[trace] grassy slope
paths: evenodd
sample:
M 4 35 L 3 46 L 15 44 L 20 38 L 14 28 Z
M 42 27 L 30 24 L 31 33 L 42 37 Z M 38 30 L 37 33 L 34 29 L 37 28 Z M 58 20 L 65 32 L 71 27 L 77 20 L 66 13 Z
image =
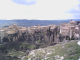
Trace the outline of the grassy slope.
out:
M 46 60 L 44 59 L 49 60 L 59 60 L 57 59 L 64 60 L 78 60 L 80 55 L 80 46 L 76 43 L 79 41 L 70 41 L 70 42 L 62 44 L 58 44 L 54 46 L 52 46 L 45 48 L 38 49 L 31 51 L 33 52 L 31 55 L 31 53 L 27 56 L 26 57 L 24 60 L 26 60 L 30 58 L 32 58 L 32 60 L 34 59 L 37 60 L 35 59 Z
M 27 54 L 25 53 L 27 52 L 23 52 L 19 51 L 20 47 L 24 47 L 26 50 L 31 49 L 35 47 L 33 44 L 29 44 L 24 42 L 21 43 L 15 42 L 11 43 L 9 43 L 5 45 L 3 44 L 0 45 L 0 60 L 4 60 L 3 59 L 7 60 L 11 59 L 14 60 L 12 57 L 14 56 L 19 57 L 21 54 L 21 57 Z M 5 48 L 3 53 L 1 50 L 3 48 Z M 8 52 L 6 55 L 5 51 L 9 51 Z M 8 56 L 12 56 L 10 57 L 12 58 L 8 57 Z M 23 48 L 22 50 L 24 50 Z M 18 58 L 18 60 L 19 60 L 19 59 Z

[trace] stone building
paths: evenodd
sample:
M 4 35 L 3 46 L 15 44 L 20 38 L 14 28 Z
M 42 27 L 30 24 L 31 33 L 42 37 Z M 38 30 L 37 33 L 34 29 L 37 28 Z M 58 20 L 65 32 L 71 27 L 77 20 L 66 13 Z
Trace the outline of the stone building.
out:
M 69 25 L 67 23 L 63 23 L 59 25 L 63 27 L 65 27 Z
M 76 25 L 74 34 L 74 38 L 77 39 L 79 38 L 79 29 L 78 25 Z
M 79 40 L 80 38 L 80 22 L 78 26 L 79 28 Z
M 73 27 L 77 25 L 77 22 L 73 20 L 71 20 L 68 24 L 69 27 Z
M 70 38 L 72 38 L 73 35 L 74 37 L 75 29 L 75 28 L 77 24 L 77 22 L 73 20 L 72 20 L 68 23 L 69 31 Z
M 75 38 L 75 36 L 79 37 L 78 33 L 79 33 L 78 29 L 79 31 L 79 27 L 77 26 L 77 22 L 73 20 L 71 20 L 68 24 L 66 23 L 61 24 L 60 27 L 60 34 L 64 36 L 69 36 L 71 39 L 73 35 Z
M 19 33 L 25 33 L 27 30 L 27 28 L 25 27 L 20 28 L 22 29 L 18 29 Z
M 60 27 L 60 34 L 64 35 L 64 34 L 68 35 L 69 32 L 69 28 L 67 27 Z

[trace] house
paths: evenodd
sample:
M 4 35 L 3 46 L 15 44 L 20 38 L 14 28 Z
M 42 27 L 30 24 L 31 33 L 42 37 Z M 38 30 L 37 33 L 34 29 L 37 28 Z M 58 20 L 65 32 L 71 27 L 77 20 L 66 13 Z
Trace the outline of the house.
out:
M 60 25 L 60 34 L 65 35 L 67 36 L 69 32 L 69 28 L 67 27 L 61 27 Z

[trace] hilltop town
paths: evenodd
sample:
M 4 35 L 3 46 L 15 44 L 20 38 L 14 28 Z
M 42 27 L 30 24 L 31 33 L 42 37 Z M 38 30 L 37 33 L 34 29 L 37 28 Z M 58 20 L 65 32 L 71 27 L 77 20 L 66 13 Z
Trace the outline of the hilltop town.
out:
M 37 40 L 47 42 L 47 40 L 49 44 L 49 42 L 58 43 L 64 40 L 64 39 L 67 40 L 75 39 L 79 39 L 80 35 L 80 31 L 79 33 L 80 29 L 80 24 L 77 25 L 77 22 L 73 20 L 72 19 L 69 23 L 65 23 L 58 25 L 52 25 L 54 24 L 45 26 L 41 26 L 38 24 L 37 26 L 25 27 L 19 26 L 15 24 L 13 25 L 8 26 L 10 27 L 0 29 L 0 43 L 6 42 L 17 41 L 25 41 L 23 40 L 29 41 L 27 40 L 31 41 L 31 42 L 36 40 L 37 42 Z
M 76 47 L 75 46 L 77 46 L 76 42 L 79 40 L 80 40 L 80 22 L 78 25 L 76 21 L 72 20 L 68 23 L 64 23 L 59 25 L 53 25 L 53 24 L 45 26 L 40 26 L 39 24 L 36 26 L 27 27 L 19 26 L 15 24 L 11 25 L 8 27 L 7 27 L 0 29 L 0 54 L 1 52 L 0 57 L 1 57 L 0 59 L 3 60 L 7 59 L 7 60 L 11 59 L 9 60 L 17 59 L 15 60 L 20 59 L 24 60 L 23 59 L 25 58 L 25 60 L 27 59 L 29 60 L 29 59 L 39 59 L 43 58 L 45 59 L 47 55 L 52 54 L 55 56 L 52 51 L 52 53 L 50 53 L 53 49 L 51 48 L 54 47 L 52 48 L 56 49 L 55 54 L 57 54 L 61 51 L 62 52 L 61 50 L 65 50 L 63 54 L 66 54 L 66 49 L 68 49 L 68 50 L 67 53 L 68 54 L 70 53 L 68 52 L 72 53 L 73 53 L 73 51 L 71 52 L 70 51 L 70 50 L 69 49 L 72 48 L 71 50 L 75 50 L 74 51 L 75 55 L 76 54 L 77 54 L 79 53 L 75 53 L 75 52 L 79 52 L 79 47 L 80 46 Z M 43 57 L 43 55 L 39 55 L 41 53 L 36 51 L 38 50 L 35 49 L 41 50 L 39 51 L 43 52 L 42 54 L 46 53 L 45 54 Z M 49 50 L 50 50 L 50 52 L 48 51 L 47 53 L 46 49 Z M 48 49 L 44 47 L 48 47 L 50 49 Z M 73 49 L 74 48 L 75 47 L 77 50 Z M 59 51 L 56 50 L 58 50 L 57 48 L 59 48 Z M 69 57 L 72 56 L 71 54 Z M 34 54 L 35 56 L 35 58 L 34 58 Z M 40 56 L 38 57 L 36 57 L 36 56 Z M 66 45 L 68 44 L 69 46 Z M 66 47 L 68 48 L 64 48 L 65 47 Z M 56 57 L 55 60 L 57 59 Z M 72 45 L 76 45 L 74 46 Z M 53 47 L 49 47 L 51 46 Z M 39 54 L 37 54 L 38 52 Z M 66 55 L 67 57 L 68 55 Z M 35 52 L 37 53 L 34 53 Z M 33 57 L 30 57 L 31 56 Z M 66 58 L 65 56 L 64 57 Z

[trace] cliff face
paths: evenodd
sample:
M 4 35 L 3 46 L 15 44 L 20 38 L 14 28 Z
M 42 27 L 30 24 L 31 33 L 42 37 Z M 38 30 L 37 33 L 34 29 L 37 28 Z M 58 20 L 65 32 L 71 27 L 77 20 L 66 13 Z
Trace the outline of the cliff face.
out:
M 78 60 L 80 55 L 80 42 L 78 41 L 71 41 L 66 43 L 60 44 L 58 44 L 54 46 L 50 46 L 45 48 L 42 48 L 34 50 L 31 51 L 28 56 L 25 57 L 24 60 L 28 60 L 26 59 L 31 60 Z
M 54 43 L 58 43 L 59 41 L 59 27 L 57 26 L 51 25 L 53 26 L 35 26 L 27 28 L 16 26 L 18 25 L 12 25 L 14 26 L 10 26 L 7 30 L 8 30 L 7 34 L 8 32 L 8 35 L 6 39 L 7 39 L 6 41 L 4 37 L 3 43 L 4 42 L 8 42 L 11 41 L 9 42 L 13 41 L 11 42 L 15 41 L 19 42 L 22 41 L 20 42 L 24 41 L 28 43 L 34 43 L 32 44 L 41 43 L 49 44 L 49 45 L 53 43 L 54 45 Z M 12 33 L 13 31 L 14 30 L 14 33 Z M 14 27 L 15 27 L 16 28 L 14 28 Z M 7 41 L 8 40 L 10 41 Z

